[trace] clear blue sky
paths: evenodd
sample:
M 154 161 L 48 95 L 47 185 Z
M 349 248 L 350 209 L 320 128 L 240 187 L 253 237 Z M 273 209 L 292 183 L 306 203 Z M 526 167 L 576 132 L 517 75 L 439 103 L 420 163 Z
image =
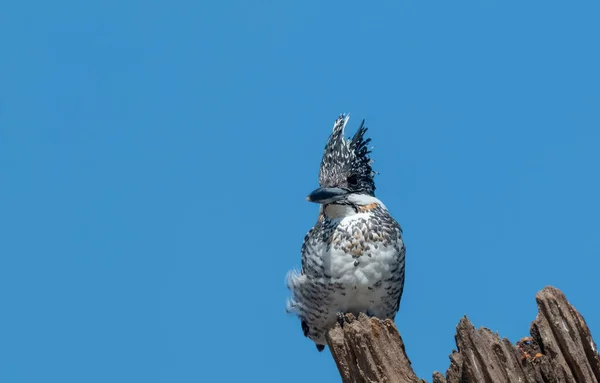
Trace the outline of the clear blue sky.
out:
M 316 186 L 320 156 L 334 119 L 342 112 L 351 113 L 348 134 L 366 117 L 374 145 L 377 192 L 403 227 L 407 246 L 407 281 L 397 322 L 417 374 L 429 380 L 434 370 L 447 370 L 456 323 L 464 315 L 514 341 L 525 335 L 536 314 L 535 293 L 548 284 L 564 290 L 600 340 L 600 309 L 597 298 L 600 257 L 600 69 L 598 2 L 514 1 L 257 1 L 6 1 L 0 8 L 0 308 L 0 382 L 334 382 L 340 380 L 329 352 L 320 353 L 302 335 L 298 319 L 285 315 L 285 272 L 300 265 L 301 239 L 316 220 L 318 207 L 304 198 Z

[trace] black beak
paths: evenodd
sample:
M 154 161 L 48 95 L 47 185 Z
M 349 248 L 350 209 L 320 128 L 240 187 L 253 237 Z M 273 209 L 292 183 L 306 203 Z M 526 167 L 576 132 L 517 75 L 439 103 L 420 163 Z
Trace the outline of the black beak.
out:
M 307 201 L 322 204 L 326 204 L 331 203 L 340 199 L 341 199 L 349 193 L 345 190 L 340 188 L 319 188 L 311 192 L 307 197 Z

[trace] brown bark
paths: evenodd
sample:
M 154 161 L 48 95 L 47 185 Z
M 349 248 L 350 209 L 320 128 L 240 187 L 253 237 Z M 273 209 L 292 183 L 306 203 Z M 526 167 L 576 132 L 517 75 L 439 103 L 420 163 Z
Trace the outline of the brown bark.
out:
M 406 355 L 403 342 L 397 329 L 392 321 L 388 319 L 383 321 L 376 318 L 370 318 L 361 313 L 357 319 L 351 314 L 346 314 L 346 320 L 343 327 L 338 324 L 330 330 L 327 336 L 328 344 L 344 383 L 380 382 L 399 383 L 403 382 L 418 383 L 419 380 L 411 367 L 410 361 Z
M 476 329 L 465 316 L 459 321 L 455 338 L 458 351 L 454 351 L 450 356 L 450 365 L 445 376 L 438 372 L 433 373 L 433 383 L 485 383 L 508 382 L 539 383 L 600 383 L 600 356 L 584 319 L 567 300 L 561 291 L 553 287 L 546 287 L 536 295 L 538 310 L 537 318 L 531 323 L 530 336 L 523 338 L 514 345 L 507 339 L 502 339 L 487 328 Z M 381 382 L 420 382 L 412 368 L 399 333 L 391 320 L 381 320 L 360 314 L 358 320 L 348 313 L 344 326 L 337 325 L 329 331 L 327 338 L 329 346 L 344 383 Z

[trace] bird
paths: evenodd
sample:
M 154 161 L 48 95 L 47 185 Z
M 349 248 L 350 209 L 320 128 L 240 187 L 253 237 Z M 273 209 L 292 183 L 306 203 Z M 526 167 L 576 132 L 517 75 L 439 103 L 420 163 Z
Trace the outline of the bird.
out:
M 366 129 L 364 118 L 355 134 L 350 139 L 343 135 L 350 115 L 342 114 L 334 121 L 333 130 L 326 143 L 319 171 L 319 187 L 306 196 L 308 201 L 320 205 L 317 221 L 305 236 L 301 249 L 301 270 L 290 270 L 286 277 L 287 288 L 292 292 L 286 303 L 286 311 L 300 318 L 303 335 L 313 341 L 318 351 L 323 351 L 326 344 L 326 332 L 338 323 L 343 324 L 347 313 L 358 314 L 363 313 L 371 317 L 394 320 L 399 308 L 404 286 L 406 249 L 402 235 L 402 228 L 392 216 L 382 201 L 375 197 L 375 172 L 372 168 L 373 161 L 370 157 L 369 138 L 365 138 Z

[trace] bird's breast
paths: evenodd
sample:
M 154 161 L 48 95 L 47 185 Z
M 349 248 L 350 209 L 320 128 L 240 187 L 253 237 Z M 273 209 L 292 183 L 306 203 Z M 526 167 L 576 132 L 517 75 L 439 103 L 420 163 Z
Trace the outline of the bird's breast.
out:
M 369 286 L 380 280 L 389 278 L 390 271 L 397 259 L 398 252 L 394 242 L 401 241 L 399 234 L 394 238 L 382 229 L 380 222 L 371 213 L 359 213 L 339 221 L 327 239 L 326 249 L 322 253 L 322 259 L 325 270 L 335 280 L 344 284 L 358 286 L 364 285 Z

